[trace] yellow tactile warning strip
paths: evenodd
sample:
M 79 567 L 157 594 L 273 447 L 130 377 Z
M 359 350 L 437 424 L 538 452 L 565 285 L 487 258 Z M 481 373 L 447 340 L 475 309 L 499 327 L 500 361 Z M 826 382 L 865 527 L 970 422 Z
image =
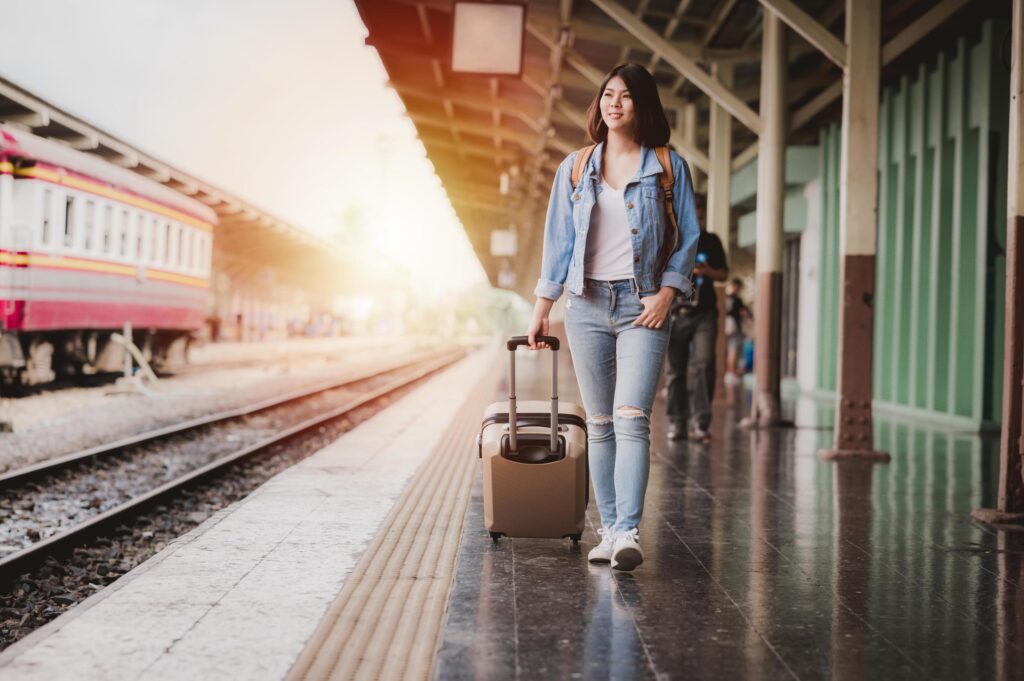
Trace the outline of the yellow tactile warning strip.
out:
M 409 483 L 287 677 L 288 681 L 359 679 L 426 679 L 431 673 L 447 603 L 477 460 L 475 442 L 484 408 L 492 401 L 501 371 L 493 371 L 474 387 L 434 451 Z

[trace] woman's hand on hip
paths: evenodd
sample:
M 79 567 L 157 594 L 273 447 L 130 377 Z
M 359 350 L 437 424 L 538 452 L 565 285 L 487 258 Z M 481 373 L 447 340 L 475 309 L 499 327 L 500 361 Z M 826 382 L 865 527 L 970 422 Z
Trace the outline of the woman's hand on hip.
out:
M 633 322 L 632 326 L 643 326 L 649 328 L 658 329 L 663 326 L 670 310 L 675 292 L 671 287 L 662 287 L 660 291 L 654 295 L 643 297 L 640 300 L 644 310 Z

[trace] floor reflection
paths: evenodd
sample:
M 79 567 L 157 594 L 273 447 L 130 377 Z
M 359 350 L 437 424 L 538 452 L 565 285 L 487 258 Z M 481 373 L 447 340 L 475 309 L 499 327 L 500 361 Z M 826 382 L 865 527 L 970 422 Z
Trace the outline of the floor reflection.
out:
M 483 530 L 479 481 L 469 512 L 436 673 L 437 678 L 734 679 L 1024 679 L 1024 536 L 996 532 L 969 519 L 970 509 L 992 504 L 999 442 L 975 435 L 951 432 L 879 416 L 875 446 L 892 454 L 890 465 L 822 462 L 815 453 L 831 441 L 831 404 L 801 399 L 786 406 L 797 428 L 751 433 L 735 429 L 744 405 L 718 404 L 709 447 L 666 441 L 660 403 L 653 422 L 652 472 L 641 536 L 648 562 L 630 576 L 586 564 L 584 551 L 595 542 L 596 508 L 591 508 L 583 553 L 571 553 L 562 542 L 512 540 L 493 548 Z M 544 393 L 547 363 L 520 364 L 521 395 Z M 576 400 L 567 363 L 561 388 L 564 399 Z

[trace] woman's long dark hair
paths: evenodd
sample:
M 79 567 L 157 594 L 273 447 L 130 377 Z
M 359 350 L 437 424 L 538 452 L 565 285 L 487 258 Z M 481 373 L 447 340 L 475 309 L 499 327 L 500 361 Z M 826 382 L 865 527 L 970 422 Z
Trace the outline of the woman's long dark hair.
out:
M 600 112 L 600 102 L 609 81 L 616 76 L 622 79 L 633 100 L 635 122 L 634 131 L 634 142 L 647 147 L 667 146 L 671 134 L 669 124 L 660 99 L 655 78 L 642 66 L 634 62 L 615 66 L 606 76 L 588 110 L 588 132 L 592 140 L 596 143 L 607 141 L 608 129 Z

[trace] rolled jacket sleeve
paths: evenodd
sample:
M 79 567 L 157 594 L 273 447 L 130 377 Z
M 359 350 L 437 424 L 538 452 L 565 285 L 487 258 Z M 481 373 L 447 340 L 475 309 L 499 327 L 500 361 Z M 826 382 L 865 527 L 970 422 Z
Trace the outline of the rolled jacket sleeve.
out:
M 556 300 L 562 295 L 575 244 L 575 228 L 573 223 L 572 208 L 573 188 L 571 184 L 571 173 L 576 151 L 563 160 L 556 173 L 552 188 L 545 222 L 541 274 L 534 292 L 536 296 Z
M 679 230 L 679 247 L 669 259 L 661 280 L 661 285 L 673 287 L 680 291 L 684 298 L 692 298 L 695 293 L 691 280 L 700 232 L 700 227 L 697 219 L 691 179 L 688 165 L 676 152 L 671 153 L 675 186 L 673 199 L 676 219 Z

